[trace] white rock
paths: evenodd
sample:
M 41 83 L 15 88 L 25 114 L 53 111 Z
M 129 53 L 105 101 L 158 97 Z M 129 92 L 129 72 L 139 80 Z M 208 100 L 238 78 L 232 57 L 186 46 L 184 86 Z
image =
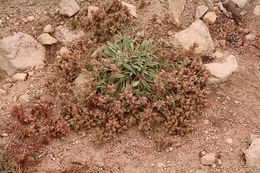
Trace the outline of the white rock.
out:
M 254 15 L 259 16 L 260 16 L 260 5 L 257 5 L 254 9 L 254 13 L 253 11 Z
M 52 26 L 53 25 L 48 24 L 50 25 L 46 25 L 43 30 L 44 33 L 50 33 L 54 32 L 54 30 Z
M 245 39 L 246 37 L 246 39 L 252 41 L 250 40 L 255 40 L 256 36 L 255 34 L 250 34 L 246 35 Z
M 246 0 L 232 0 L 233 2 L 239 6 L 239 8 L 242 8 L 246 5 L 248 1 Z
M 85 36 L 85 33 L 82 31 L 70 31 L 67 27 L 60 25 L 62 26 L 58 26 L 55 30 L 54 37 L 59 41 L 65 44 L 67 44 L 73 41 L 79 40 L 81 38 Z
M 28 75 L 25 73 L 16 73 L 12 78 L 13 81 L 25 81 L 26 80 Z
M 18 100 L 19 102 L 24 103 L 28 103 L 30 100 L 31 96 L 28 94 L 24 94 L 22 95 L 18 98 Z
M 213 12 L 210 12 L 206 13 L 206 14 L 203 19 L 205 23 L 212 24 L 214 24 L 217 18 L 216 14 Z
M 35 65 L 35 70 L 39 70 L 43 69 L 46 65 L 47 64 L 43 63 L 41 64 L 40 64 L 36 66 Z
M 9 135 L 7 133 L 3 133 L 2 136 L 3 137 L 7 137 Z
M 212 76 L 209 78 L 209 82 L 211 83 L 215 83 L 222 82 L 226 81 L 237 68 L 238 67 L 237 62 L 235 56 L 231 55 L 227 57 L 226 62 L 222 63 L 215 63 L 205 64 L 206 69 L 208 69 Z
M 196 7 L 196 11 L 195 18 L 198 19 L 202 17 L 208 10 L 208 7 L 204 5 L 201 5 Z
M 185 50 L 190 50 L 190 49 L 196 42 L 197 46 L 194 51 L 196 52 L 194 53 L 205 55 L 213 53 L 215 47 L 210 35 L 209 32 L 207 25 L 202 21 L 198 19 L 194 22 L 193 22 L 191 26 L 186 29 L 175 34 L 174 37 L 173 44 L 181 45 Z
M 186 4 L 186 0 L 168 0 L 169 4 L 169 10 L 175 20 L 178 20 L 180 17 L 181 16 Z
M 27 21 L 30 22 L 34 21 L 35 17 L 34 19 L 34 16 L 29 16 L 28 18 L 27 16 Z
M 136 6 L 135 6 L 131 4 L 125 3 L 127 2 L 122 2 L 122 5 L 126 7 L 127 7 L 128 11 L 129 9 L 130 14 L 136 18 L 138 17 L 136 10 Z
M 51 45 L 57 43 L 57 40 L 51 36 L 47 33 L 44 33 L 42 34 L 37 38 L 39 42 L 43 45 Z
M 0 95 L 5 95 L 7 92 L 5 90 L 1 89 L 0 90 Z
M 94 13 L 98 13 L 96 12 L 100 9 L 97 7 L 93 6 L 89 6 L 88 9 L 88 19 L 92 20 L 93 15 L 92 17 L 93 12 Z
M 215 163 L 216 159 L 216 155 L 213 153 L 208 153 L 202 157 L 201 160 L 201 164 L 207 166 L 211 166 Z
M 27 34 L 21 33 L 16 33 L 12 36 L 6 37 L 1 40 L 0 41 L 0 68 L 8 73 L 8 75 L 12 75 L 18 70 L 24 70 L 35 66 L 39 64 L 44 63 L 43 62 L 45 55 L 45 48 L 40 44 L 31 36 Z
M 73 16 L 75 14 L 80 10 L 80 8 L 76 1 L 74 0 L 61 0 L 60 5 L 59 3 L 60 7 L 60 10 L 61 14 L 66 15 L 69 17 Z
M 253 170 L 255 170 L 251 172 L 258 173 L 260 172 L 260 138 L 258 138 L 254 140 L 250 146 L 245 152 L 246 163 L 247 167 Z
M 66 55 L 70 53 L 69 49 L 66 47 L 62 47 L 59 52 L 60 55 L 62 56 Z

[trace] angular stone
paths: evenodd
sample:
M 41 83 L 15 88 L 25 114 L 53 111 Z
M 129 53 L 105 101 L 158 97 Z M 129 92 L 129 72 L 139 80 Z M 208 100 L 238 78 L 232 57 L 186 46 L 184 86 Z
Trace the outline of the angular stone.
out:
M 216 159 L 216 155 L 213 153 L 209 153 L 205 155 L 201 158 L 201 164 L 207 166 L 211 166 L 215 163 Z
M 202 17 L 208 10 L 208 7 L 204 5 L 199 5 L 201 6 L 197 6 L 196 11 L 195 18 L 198 19 Z
M 259 16 L 260 16 L 260 5 L 257 5 L 254 9 L 254 13 L 253 11 L 254 15 Z
M 29 94 L 24 94 L 22 95 L 18 98 L 18 100 L 19 102 L 24 103 L 28 103 L 30 101 L 31 97 Z
M 58 26 L 55 30 L 54 37 L 59 41 L 65 44 L 67 44 L 73 41 L 79 40 L 80 38 L 84 37 L 85 33 L 82 31 L 70 31 L 67 27 L 60 25 L 62 26 Z
M 25 81 L 27 78 L 29 76 L 25 73 L 16 73 L 12 78 L 13 81 Z
M 236 4 L 237 4 L 239 8 L 243 8 L 247 3 L 249 1 L 245 0 L 231 0 Z
M 74 0 L 61 0 L 60 5 L 59 3 L 60 7 L 60 10 L 61 14 L 66 15 L 69 17 L 73 16 L 75 14 L 80 10 L 80 8 L 76 1 Z
M 98 7 L 93 6 L 89 6 L 88 9 L 88 19 L 91 20 L 92 20 L 93 15 L 92 17 L 93 12 L 94 13 L 97 13 L 99 9 Z
M 168 0 L 169 4 L 169 10 L 172 15 L 173 15 L 174 19 L 177 19 L 177 21 L 180 17 L 184 9 L 186 4 L 186 0 Z
M 0 96 L 3 95 L 5 95 L 7 92 L 5 90 L 1 89 L 0 90 Z
M 215 47 L 210 35 L 208 28 L 204 22 L 198 19 L 194 22 L 193 22 L 191 26 L 186 29 L 175 34 L 174 37 L 173 44 L 181 45 L 185 50 L 190 50 L 194 44 L 197 44 L 197 46 L 194 51 L 194 53 L 198 54 L 207 55 L 213 53 Z
M 235 56 L 231 55 L 226 58 L 226 62 L 222 63 L 215 63 L 205 64 L 206 69 L 208 69 L 212 76 L 209 78 L 209 82 L 212 83 L 217 83 L 226 81 L 237 68 L 238 67 L 237 62 Z
M 6 37 L 1 40 L 0 41 L 0 68 L 8 73 L 8 75 L 12 75 L 17 71 L 24 70 L 35 66 L 39 64 L 44 63 L 43 62 L 45 55 L 45 48 L 40 44 L 31 36 L 27 34 L 21 33 L 16 33 L 12 36 Z
M 259 173 L 260 171 L 260 138 L 258 138 L 254 140 L 250 146 L 245 152 L 246 164 L 248 168 L 252 170 L 252 173 Z
M 210 12 L 206 13 L 206 14 L 203 19 L 205 23 L 212 24 L 210 25 L 214 24 L 217 18 L 216 14 L 213 12 Z
M 54 32 L 54 30 L 52 26 L 53 25 L 48 24 L 50 25 L 46 25 L 43 30 L 44 33 L 50 33 Z
M 125 3 L 127 2 L 122 2 L 122 5 L 126 7 L 127 7 L 128 11 L 129 9 L 130 14 L 136 18 L 138 17 L 137 14 L 136 10 L 136 6 L 135 6 L 131 4 Z
M 60 55 L 62 56 L 66 55 L 70 53 L 69 49 L 66 47 L 62 47 L 59 52 Z
M 37 38 L 39 42 L 43 45 L 51 45 L 57 43 L 57 40 L 51 36 L 47 33 L 44 33 L 42 34 Z

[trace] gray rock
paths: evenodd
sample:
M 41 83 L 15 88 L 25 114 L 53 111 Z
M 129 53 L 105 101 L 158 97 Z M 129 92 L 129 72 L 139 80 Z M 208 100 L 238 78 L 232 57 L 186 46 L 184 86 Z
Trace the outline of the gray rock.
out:
M 12 36 L 12 32 L 11 32 L 10 28 L 0 28 L 0 39 L 4 38 L 5 37 Z
M 67 27 L 60 25 L 62 26 L 58 26 L 55 30 L 54 37 L 59 41 L 65 44 L 67 44 L 73 41 L 79 40 L 81 38 L 85 36 L 85 33 L 82 31 L 70 31 Z
M 249 1 L 245 0 L 231 0 L 236 4 L 237 4 L 239 8 L 243 8 L 247 3 Z
M 77 85 L 77 87 L 82 85 L 83 84 L 88 80 L 86 79 L 87 73 L 82 73 L 75 79 L 74 83 L 76 87 Z
M 18 98 L 18 100 L 19 102 L 24 103 L 28 103 L 30 101 L 31 97 L 29 94 L 24 94 L 22 95 Z
M 51 36 L 47 33 L 44 33 L 40 35 L 37 39 L 42 45 L 51 45 L 57 43 L 57 40 Z
M 168 0 L 169 4 L 169 10 L 172 15 L 173 15 L 174 19 L 179 19 L 184 9 L 186 4 L 186 0 Z
M 252 173 L 259 173 L 260 171 L 260 138 L 258 138 L 254 140 L 250 146 L 245 152 L 246 164 L 248 168 L 249 168 Z
M 197 46 L 194 51 L 194 53 L 198 54 L 207 55 L 213 53 L 213 52 L 215 48 L 214 44 L 210 35 L 209 32 L 208 28 L 204 22 L 198 19 L 194 22 L 193 22 L 191 26 L 186 29 L 175 34 L 174 37 L 173 44 L 175 44 L 179 45 L 185 49 L 186 50 L 190 50 L 190 49 L 196 42 Z
M 13 81 L 25 81 L 27 78 L 29 76 L 25 73 L 16 73 L 12 78 Z
M 206 69 L 211 73 L 211 77 L 208 79 L 210 83 L 217 83 L 226 81 L 237 68 L 238 67 L 237 62 L 235 56 L 231 55 L 226 58 L 226 62 L 222 63 L 215 63 L 205 64 Z
M 208 7 L 204 5 L 201 5 L 196 7 L 196 11 L 195 18 L 198 19 L 202 17 L 208 10 Z
M 21 33 L 16 33 L 12 36 L 6 37 L 1 40 L 0 41 L 0 68 L 8 73 L 8 75 L 13 75 L 16 71 L 23 70 L 33 67 L 39 64 L 43 63 L 43 62 L 45 55 L 45 48 L 40 44 L 31 36 L 27 34 Z
M 59 3 L 60 7 L 60 10 L 61 14 L 66 15 L 69 17 L 73 16 L 75 14 L 80 10 L 80 8 L 76 1 L 74 0 L 61 0 L 60 5 Z
M 257 5 L 254 9 L 254 13 L 253 11 L 254 15 L 259 16 L 260 16 L 260 5 Z
M 201 164 L 207 166 L 211 166 L 215 163 L 216 159 L 216 155 L 213 153 L 209 153 L 205 155 L 201 158 Z

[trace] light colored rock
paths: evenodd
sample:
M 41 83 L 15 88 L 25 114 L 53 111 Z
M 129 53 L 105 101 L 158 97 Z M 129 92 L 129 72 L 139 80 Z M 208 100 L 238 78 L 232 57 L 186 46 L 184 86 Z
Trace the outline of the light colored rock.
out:
M 160 168 L 165 168 L 167 166 L 163 163 L 157 163 L 157 167 Z
M 257 5 L 254 9 L 254 13 L 253 11 L 254 15 L 259 16 L 260 16 L 260 5 Z
M 75 80 L 74 82 L 75 86 L 79 86 L 83 84 L 88 80 L 86 79 L 87 73 L 81 73 Z
M 248 0 L 231 0 L 236 4 L 237 4 L 239 8 L 242 8 L 247 4 Z
M 211 166 L 215 163 L 216 159 L 216 155 L 213 153 L 208 153 L 202 157 L 201 160 L 201 164 L 207 166 Z
M 210 12 L 206 13 L 206 14 L 203 19 L 205 23 L 212 24 L 210 25 L 214 24 L 217 18 L 216 14 L 213 12 Z
M 66 55 L 70 53 L 69 49 L 66 47 L 62 47 L 59 52 L 60 55 L 62 56 Z
M 0 90 L 0 95 L 5 95 L 7 92 L 5 90 L 1 89 Z
M 136 18 L 138 17 L 136 10 L 136 6 L 133 5 L 125 2 L 122 2 L 122 5 L 126 7 L 127 7 L 128 11 L 129 9 L 130 14 Z
M 46 25 L 43 30 L 44 33 L 50 33 L 54 32 L 54 30 L 52 26 L 53 25 L 48 24 L 50 25 Z
M 215 63 L 205 64 L 206 69 L 208 69 L 211 74 L 211 78 L 210 76 L 209 81 L 211 83 L 217 83 L 226 81 L 237 68 L 238 67 L 237 62 L 235 56 L 231 55 L 226 58 L 226 62 L 222 63 Z
M 35 17 L 34 19 L 34 16 L 29 16 L 28 18 L 27 16 L 27 21 L 30 22 L 34 21 Z
M 13 81 L 25 81 L 26 80 L 28 75 L 25 73 L 16 73 L 12 78 Z
M 99 9 L 98 7 L 93 6 L 89 6 L 88 9 L 88 19 L 92 20 L 93 15 L 92 17 L 93 12 L 94 13 L 97 13 Z
M 256 39 L 256 35 L 254 34 L 247 34 L 245 38 L 246 38 L 246 39 L 251 41 Z
M 196 11 L 195 18 L 198 19 L 200 18 L 208 11 L 208 7 L 204 5 L 200 5 L 196 7 Z
M 43 69 L 46 65 L 47 64 L 43 63 L 41 64 L 40 64 L 36 66 L 35 65 L 35 70 L 39 70 Z
M 228 138 L 224 140 L 229 144 L 232 144 L 233 142 L 232 138 Z
M 67 27 L 60 25 L 62 26 L 58 26 L 55 30 L 54 37 L 59 41 L 65 44 L 67 44 L 73 41 L 79 40 L 81 38 L 85 36 L 85 33 L 82 31 L 70 31 Z
M 12 36 L 12 32 L 11 32 L 10 28 L 0 28 L 0 39 L 4 38 L 5 37 Z
M 13 84 L 11 83 L 7 83 L 9 84 L 4 84 L 3 86 L 4 90 L 7 90 L 12 87 Z
M 12 75 L 17 71 L 24 70 L 35 66 L 39 64 L 44 63 L 43 62 L 45 55 L 45 48 L 40 44 L 31 36 L 27 34 L 21 33 L 16 33 L 12 36 L 6 37 L 1 40 L 0 41 L 0 68 L 8 73 L 8 75 Z
M 245 152 L 246 164 L 248 168 L 252 170 L 252 173 L 259 173 L 260 171 L 260 138 L 255 139 L 253 142 L 252 142 L 250 146 Z
M 255 140 L 259 138 L 260 138 L 260 135 L 258 135 L 250 134 L 247 139 L 247 141 L 249 145 Z
M 51 36 L 47 33 L 44 33 L 42 34 L 37 38 L 39 42 L 43 45 L 51 45 L 57 43 L 57 40 Z
M 199 19 L 194 22 L 193 22 L 191 26 L 186 29 L 175 34 L 174 37 L 173 44 L 181 45 L 185 50 L 190 50 L 190 49 L 196 42 L 197 46 L 194 51 L 194 53 L 205 55 L 213 53 L 215 47 L 210 35 L 209 32 L 208 28 L 204 22 Z
M 172 14 L 174 19 L 177 20 L 179 19 L 184 9 L 186 4 L 186 0 L 168 0 L 169 6 L 169 10 L 171 14 Z
M 9 135 L 7 133 L 3 133 L 2 136 L 3 137 L 7 137 Z
M 18 98 L 18 100 L 19 102 L 24 103 L 28 103 L 30 101 L 31 97 L 29 94 L 24 94 L 22 95 Z
M 61 1 L 59 5 L 60 5 L 60 10 L 61 14 L 65 15 L 69 17 L 70 17 L 77 13 L 80 9 L 80 8 L 76 1 L 74 0 L 61 0 Z

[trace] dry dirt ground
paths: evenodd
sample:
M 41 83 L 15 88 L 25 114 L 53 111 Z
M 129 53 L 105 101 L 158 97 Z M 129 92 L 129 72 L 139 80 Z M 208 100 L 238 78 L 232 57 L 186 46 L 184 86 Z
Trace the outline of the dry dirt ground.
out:
M 237 59 L 239 67 L 237 71 L 233 74 L 227 82 L 209 86 L 208 95 L 207 107 L 197 124 L 199 125 L 193 132 L 182 137 L 176 137 L 176 142 L 173 146 L 173 150 L 168 150 L 159 152 L 156 148 L 155 143 L 134 128 L 121 135 L 115 140 L 100 147 L 96 147 L 91 140 L 91 136 L 87 134 L 82 136 L 72 133 L 62 139 L 54 140 L 43 151 L 43 160 L 37 167 L 32 169 L 31 172 L 58 172 L 71 165 L 88 163 L 94 172 L 156 173 L 163 172 L 225 172 L 229 173 L 233 172 L 242 173 L 247 171 L 242 152 L 248 145 L 247 140 L 248 134 L 260 134 L 260 53 L 259 48 L 251 47 L 246 49 L 229 45 L 222 47 L 218 44 L 216 44 L 218 50 L 223 50 L 235 55 Z M 11 28 L 13 32 L 21 31 L 37 37 L 41 32 L 45 25 L 51 24 L 55 27 L 67 21 L 67 19 L 55 13 L 58 6 L 59 0 L 0 0 L 0 17 L 4 18 L 8 17 L 4 25 Z M 11 115 L 10 111 L 13 105 L 18 104 L 17 98 L 22 94 L 29 93 L 33 95 L 35 100 L 44 97 L 44 93 L 47 92 L 44 88 L 44 83 L 52 73 L 52 64 L 50 60 L 55 59 L 55 53 L 62 45 L 58 45 L 50 47 L 46 47 L 48 53 L 46 61 L 48 66 L 39 71 L 29 70 L 25 72 L 32 72 L 27 81 L 23 82 L 17 82 L 8 90 L 8 94 L 0 98 L 0 134 L 7 133 L 6 128 L 14 119 Z M 153 0 L 145 0 L 151 3 L 139 11 L 139 22 L 144 23 L 155 14 L 162 16 L 167 12 L 167 4 L 165 1 Z M 256 4 L 260 4 L 258 0 L 252 0 L 242 10 L 247 12 L 241 27 L 248 29 L 253 33 L 259 34 L 260 24 L 260 19 L 253 16 L 253 10 Z M 189 26 L 194 20 L 195 10 L 196 6 L 202 4 L 207 4 L 214 12 L 213 0 L 209 0 L 193 1 L 189 0 L 181 18 L 182 28 Z M 199 154 L 202 150 L 219 154 L 219 162 L 212 167 L 201 166 Z M 80 6 L 87 6 L 91 4 L 100 5 L 96 1 L 80 0 Z M 34 22 L 24 23 L 23 19 L 31 15 L 35 16 Z M 4 73 L 0 77 L 0 83 L 5 84 L 9 79 Z M 8 141 L 8 137 L 1 137 L 0 142 L 2 144 Z M 213 37 L 215 44 L 218 41 Z M 133 0 L 132 4 L 138 4 Z

